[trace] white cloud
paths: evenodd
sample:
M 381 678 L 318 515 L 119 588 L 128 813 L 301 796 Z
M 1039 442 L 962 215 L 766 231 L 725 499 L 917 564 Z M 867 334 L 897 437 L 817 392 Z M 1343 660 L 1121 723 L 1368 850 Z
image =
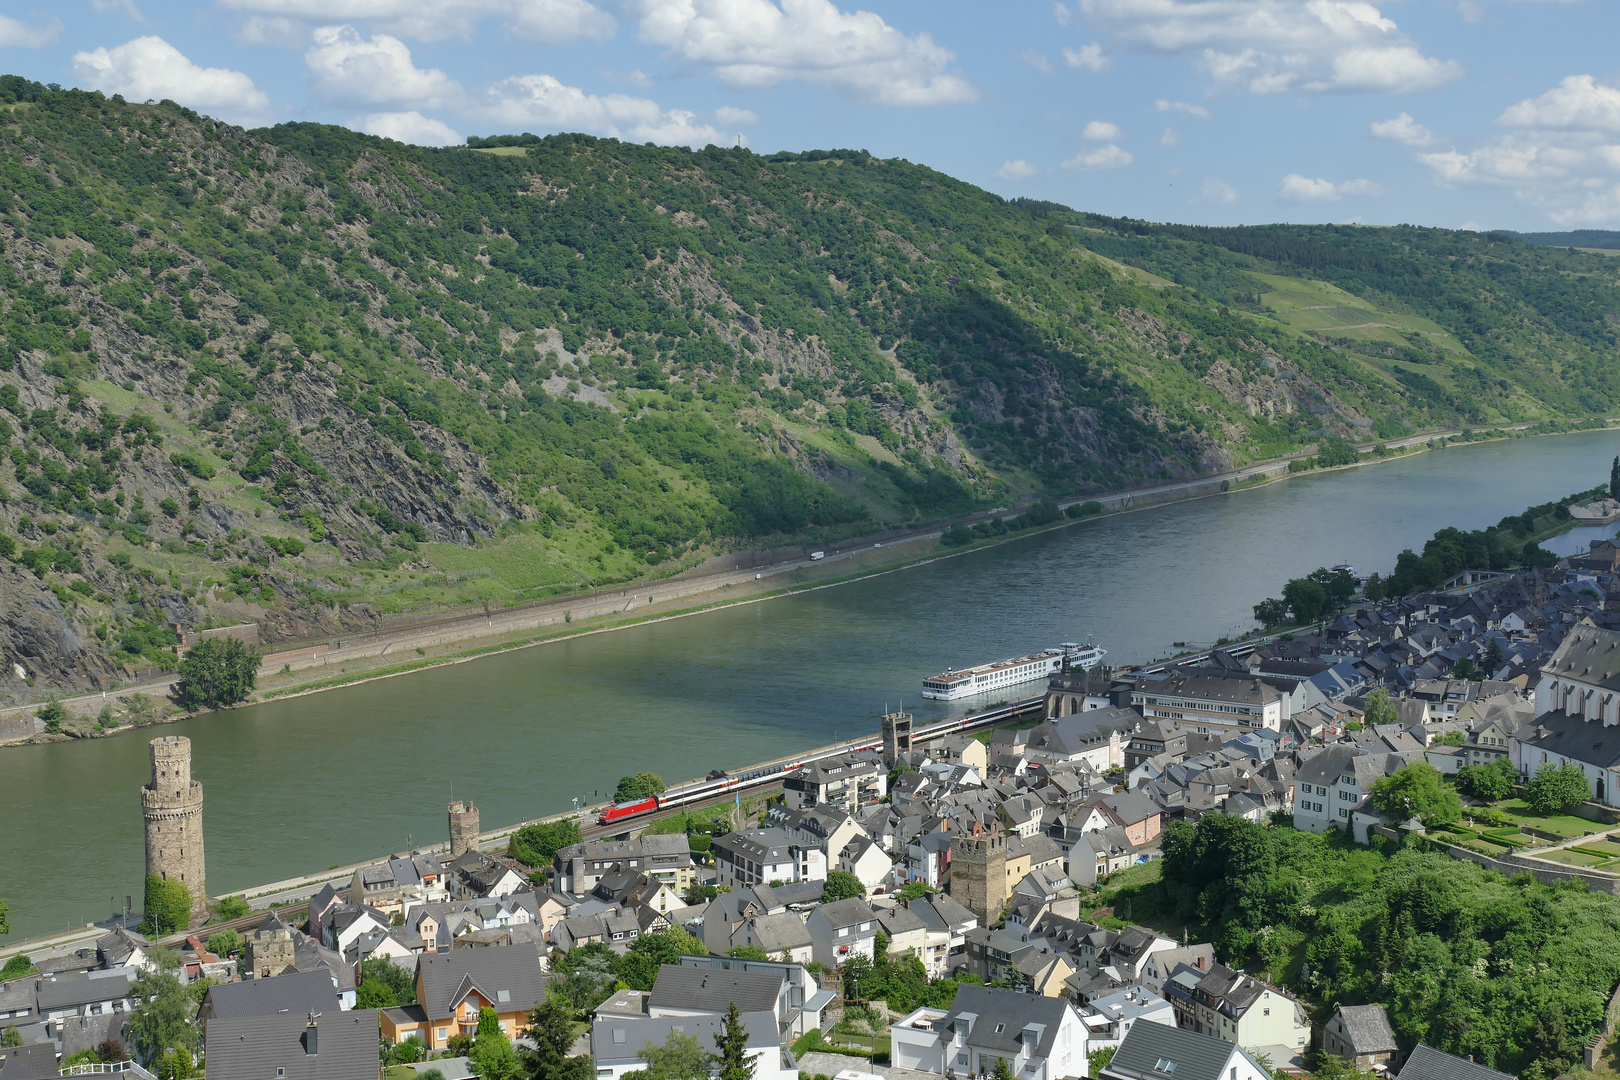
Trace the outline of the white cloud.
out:
M 1239 199 L 1239 193 L 1229 185 L 1216 178 L 1205 178 L 1202 187 L 1202 198 L 1207 202 L 1222 205 L 1227 205 L 1233 203 Z
M 1503 126 L 1525 128 L 1554 128 L 1570 130 L 1594 130 L 1620 133 L 1620 87 L 1599 84 L 1591 74 L 1566 77 L 1560 85 L 1536 98 L 1517 103 L 1503 112 L 1497 122 Z
M 384 34 L 375 34 L 366 42 L 351 26 L 325 26 L 314 30 L 314 43 L 304 54 L 316 95 L 324 101 L 435 107 L 451 103 L 463 97 L 462 88 L 440 70 L 416 68 L 409 49 L 400 39 Z
M 234 35 L 237 41 L 243 44 L 267 45 L 285 48 L 300 48 L 307 44 L 309 33 L 307 27 L 295 20 L 286 17 L 264 16 L 253 16 L 243 21 Z
M 1006 180 L 1026 180 L 1036 175 L 1041 171 L 1038 167 L 1024 159 L 1007 160 L 994 175 L 998 178 Z
M 1097 141 L 1113 141 L 1123 138 L 1123 134 L 1120 128 L 1113 123 L 1093 120 L 1087 123 L 1082 133 L 1082 139 Z
M 1587 74 L 1565 77 L 1558 86 L 1534 98 L 1525 99 L 1502 111 L 1496 122 L 1510 130 L 1465 149 L 1452 147 L 1417 155 L 1442 185 L 1475 185 L 1503 187 L 1562 226 L 1620 224 L 1620 87 L 1604 84 Z
M 1425 56 L 1378 8 L 1365 0 L 1081 0 L 1081 6 L 1098 28 L 1139 49 L 1193 57 L 1217 87 L 1259 94 L 1336 91 L 1411 91 L 1432 88 L 1463 74 L 1461 64 Z
M 1209 119 L 1212 114 L 1208 108 L 1200 105 L 1189 103 L 1164 99 L 1157 99 L 1155 103 L 1155 111 L 1162 112 L 1173 111 L 1182 112 L 1201 119 Z
M 1481 5 L 1472 0 L 1460 0 L 1456 7 L 1459 15 L 1466 23 L 1475 24 L 1482 22 L 1485 17 L 1485 12 Z
M 1129 166 L 1134 160 L 1133 155 L 1112 142 L 1092 150 L 1082 151 L 1074 157 L 1062 163 L 1062 167 L 1068 169 L 1103 170 L 1119 169 Z
M 389 34 L 420 40 L 471 39 L 481 20 L 499 18 L 508 32 L 529 40 L 547 43 L 567 43 L 583 38 L 608 38 L 615 32 L 615 19 L 586 0 L 217 0 L 221 7 L 238 11 L 324 24 L 363 20 Z
M 1374 196 L 1384 194 L 1386 189 L 1370 180 L 1358 179 L 1337 183 L 1322 179 L 1314 179 L 1295 173 L 1285 177 L 1281 183 L 1279 193 L 1285 199 L 1303 202 L 1336 202 L 1347 196 Z
M 1159 138 L 1158 143 L 1161 149 L 1170 149 L 1178 145 L 1182 140 L 1182 135 L 1174 129 L 1167 127 L 1163 132 Z
M 74 73 L 88 85 L 109 94 L 119 93 L 132 100 L 172 99 L 181 104 L 237 121 L 250 122 L 265 117 L 271 102 L 246 74 L 228 69 L 199 67 L 159 36 L 143 36 L 111 49 L 103 47 L 73 55 Z
M 792 80 L 821 84 L 860 99 L 891 105 L 928 105 L 976 100 L 977 90 L 964 78 L 949 70 L 955 56 L 925 33 L 905 34 L 869 11 L 843 12 L 828 0 L 742 0 L 639 0 L 639 36 L 645 41 L 665 48 L 669 56 L 690 64 L 708 67 L 723 81 L 734 86 L 765 87 Z
M 527 128 L 581 130 L 634 142 L 700 146 L 712 143 L 725 146 L 729 142 L 715 127 L 697 123 L 695 113 L 682 110 L 663 111 L 655 101 L 621 94 L 595 95 L 564 84 L 551 75 L 529 75 L 506 79 L 486 89 L 469 112 L 483 122 L 505 126 L 512 130 Z
M 40 48 L 54 43 L 59 35 L 62 23 L 53 19 L 50 23 L 43 26 L 32 26 L 4 15 L 0 15 L 0 47 Z
M 1112 65 L 1111 59 L 1103 53 L 1101 45 L 1097 43 L 1089 43 L 1078 50 L 1067 48 L 1062 49 L 1062 54 L 1067 65 L 1072 68 L 1079 68 L 1095 72 L 1107 71 Z
M 1053 18 L 1061 25 L 1067 26 L 1072 22 L 1075 17 L 1076 13 L 1067 8 L 1062 2 L 1053 4 Z
M 1051 74 L 1054 70 L 1052 64 L 1045 54 L 1035 50 L 1027 50 L 1017 58 L 1023 63 L 1044 74 Z
M 758 116 L 750 110 L 723 106 L 716 110 L 716 117 L 722 123 L 733 126 L 754 124 L 758 122 Z
M 133 0 L 91 0 L 91 7 L 97 12 L 103 14 L 115 14 L 120 15 L 140 23 L 144 23 L 148 21 Z
M 1403 111 L 1395 117 L 1385 121 L 1376 122 L 1371 125 L 1371 133 L 1377 137 L 1398 142 L 1411 147 L 1426 147 L 1433 143 L 1434 137 L 1432 132 L 1414 119 L 1409 113 Z
M 408 144 L 428 146 L 458 145 L 464 141 L 463 137 L 443 122 L 424 116 L 417 110 L 401 112 L 376 113 L 360 117 L 349 126 L 361 131 Z

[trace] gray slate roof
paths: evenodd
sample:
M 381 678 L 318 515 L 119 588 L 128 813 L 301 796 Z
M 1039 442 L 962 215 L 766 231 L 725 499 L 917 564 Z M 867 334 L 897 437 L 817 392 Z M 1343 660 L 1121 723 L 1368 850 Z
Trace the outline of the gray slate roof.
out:
M 55 1049 L 53 1043 L 40 1043 L 0 1050 L 0 1077 L 4 1080 L 44 1080 L 58 1076 L 58 1069 Z
M 1383 1005 L 1342 1005 L 1338 1010 L 1348 1042 L 1357 1054 L 1373 1054 L 1397 1050 L 1397 1044 Z
M 724 1015 L 701 1016 L 652 1017 L 605 1014 L 593 1021 L 591 1036 L 592 1051 L 597 1068 L 626 1064 L 640 1060 L 643 1048 L 649 1045 L 661 1046 L 675 1029 L 697 1039 L 706 1051 L 715 1046 L 714 1038 L 724 1027 Z M 747 1045 L 750 1050 L 775 1050 L 780 1044 L 775 1014 L 770 1011 L 742 1012 L 741 1018 L 748 1035 Z
M 545 978 L 540 968 L 538 947 L 532 943 L 462 949 L 440 954 L 423 954 L 418 960 L 418 976 L 422 1003 L 429 1019 L 437 1020 L 453 1016 L 456 1005 L 470 989 L 476 989 L 496 1006 L 498 1011 L 526 1011 L 545 998 Z
M 742 1012 L 770 1011 L 774 1015 L 783 979 L 781 972 L 729 970 L 671 965 L 662 965 L 651 993 L 650 1004 L 652 1008 L 666 1007 L 724 1013 L 734 1001 Z
M 1070 1007 L 1066 1000 L 1039 996 L 964 983 L 959 989 L 950 1011 L 940 1023 L 939 1030 L 946 1030 L 965 1014 L 972 1014 L 972 1028 L 965 1041 L 975 1047 L 1011 1058 L 1016 1057 L 1020 1049 L 1023 1030 L 1030 1025 L 1039 1025 L 1041 1029 L 1036 1045 L 1035 1056 L 1049 1057 L 1064 1015 Z
M 334 1010 L 317 1018 L 314 1054 L 308 1044 L 308 1014 L 265 1015 L 215 1020 L 210 1024 L 207 1043 L 208 1075 L 216 1080 L 274 1080 L 280 1074 L 288 1080 L 374 1080 L 378 1074 L 379 1023 L 376 1009 L 341 1012 Z
M 336 1015 L 341 1006 L 331 973 L 324 969 L 216 985 L 209 988 L 203 1012 L 210 1017 L 210 1027 L 220 1019 L 287 1014 L 302 1018 L 313 1012 Z
M 1103 1080 L 1165 1080 L 1167 1072 L 1155 1068 L 1160 1059 L 1174 1063 L 1174 1080 L 1220 1080 L 1223 1069 L 1235 1051 L 1242 1053 L 1235 1045 L 1219 1038 L 1157 1023 L 1136 1023 L 1119 1046 L 1111 1062 L 1102 1072 Z
M 1514 1080 L 1511 1076 L 1419 1043 L 1413 1050 L 1398 1075 L 1397 1080 Z

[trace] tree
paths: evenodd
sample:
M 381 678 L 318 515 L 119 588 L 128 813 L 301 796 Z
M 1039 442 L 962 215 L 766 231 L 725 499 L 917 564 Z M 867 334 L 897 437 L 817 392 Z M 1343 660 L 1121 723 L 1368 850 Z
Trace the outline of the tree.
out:
M 1517 779 L 1517 775 L 1510 761 L 1504 757 L 1489 763 L 1464 766 L 1458 770 L 1456 785 L 1462 793 L 1485 802 L 1497 802 L 1509 796 Z
M 1450 674 L 1450 678 L 1475 681 L 1482 679 L 1483 675 L 1476 670 L 1472 661 L 1466 657 L 1460 657 L 1454 661 Z
M 581 842 L 580 828 L 577 820 L 570 818 L 551 822 L 539 822 L 526 825 L 514 832 L 509 840 L 507 855 L 530 867 L 542 867 L 551 864 L 558 851 Z
M 1375 1080 L 1376 1074 L 1360 1068 L 1352 1061 L 1325 1053 L 1318 1053 L 1312 1067 L 1313 1080 Z
M 1381 687 L 1367 694 L 1364 703 L 1365 723 L 1369 725 L 1382 724 L 1396 724 L 1399 720 L 1399 713 L 1387 690 Z
M 550 984 L 581 1013 L 590 1011 L 611 995 L 617 982 L 616 968 L 618 957 L 608 946 L 597 941 L 574 947 L 554 963 L 554 977 Z
M 146 932 L 154 936 L 165 936 L 185 929 L 189 924 L 192 907 L 192 899 L 186 884 L 176 879 L 167 879 L 155 874 L 150 874 L 146 876 L 143 908 Z
M 138 1057 L 149 1065 L 173 1049 L 193 1050 L 197 1042 L 197 1032 L 190 1022 L 196 1013 L 196 1003 L 170 969 L 155 971 L 143 970 L 131 988 L 130 997 L 140 1003 L 131 1013 L 125 1032 Z
M 23 1043 L 22 1036 L 19 1029 L 14 1023 L 0 1030 L 0 1048 L 20 1047 Z
M 234 895 L 222 898 L 212 908 L 215 915 L 224 922 L 244 917 L 252 913 L 252 909 L 242 895 Z
M 1426 762 L 1418 761 L 1407 765 L 1391 775 L 1379 779 L 1372 785 L 1371 802 L 1387 818 L 1400 822 L 1416 817 L 1427 824 L 1443 824 L 1457 820 L 1461 814 L 1460 800 L 1456 792 L 1446 783 L 1437 769 Z
M 9 934 L 10 930 L 9 917 L 9 906 L 2 900 L 0 900 L 0 935 L 4 935 Z
M 1582 766 L 1575 762 L 1567 761 L 1560 764 L 1546 763 L 1541 765 L 1527 785 L 1525 801 L 1535 813 L 1545 815 L 1559 813 L 1568 807 L 1589 800 L 1592 796 L 1592 788 Z
M 1609 483 L 1609 498 L 1620 500 L 1620 455 L 1612 461 Z
M 549 996 L 547 1000 L 536 1005 L 529 1014 L 529 1023 L 524 1033 L 533 1044 L 533 1049 L 525 1048 L 520 1059 L 528 1080 L 591 1080 L 595 1072 L 590 1055 L 569 1057 L 575 1038 L 572 1011 L 568 1003 Z
M 208 951 L 222 957 L 236 953 L 243 948 L 243 939 L 240 933 L 232 929 L 227 929 L 209 936 L 206 942 L 206 947 Z
M 53 734 L 60 733 L 67 716 L 65 709 L 59 700 L 52 698 L 44 704 L 36 715 L 38 719 L 44 722 L 47 732 Z
M 1457 730 L 1452 730 L 1444 733 L 1433 740 L 1436 745 L 1452 747 L 1462 746 L 1466 744 L 1467 738 L 1464 732 Z
M 763 947 L 756 944 L 745 944 L 731 947 L 727 953 L 728 957 L 750 960 L 766 961 L 771 959 L 770 955 Z
M 854 874 L 843 870 L 829 871 L 824 884 L 823 903 L 830 903 L 840 900 L 854 898 L 864 898 L 866 891 L 864 886 Z
M 6 981 L 29 973 L 34 970 L 34 966 L 28 955 L 18 954 L 9 958 L 3 968 L 0 968 L 0 981 Z
M 933 891 L 926 883 L 920 880 L 913 880 L 901 887 L 895 895 L 897 899 L 903 902 L 922 899 L 926 899 Z
M 1369 601 L 1378 602 L 1386 596 L 1386 584 L 1377 572 L 1372 572 L 1363 584 L 1362 588 L 1363 596 Z
M 621 777 L 614 793 L 614 802 L 626 802 L 638 800 L 663 792 L 667 786 L 658 774 L 647 771 L 642 771 L 630 776 Z
M 479 1021 L 473 1045 L 469 1056 L 483 1080 L 511 1080 L 519 1071 L 519 1061 L 510 1041 L 501 1031 L 499 1018 L 494 1009 L 486 1006 L 480 1009 Z
M 180 704 L 187 709 L 219 709 L 245 700 L 252 692 L 256 684 L 256 677 L 262 658 L 259 650 L 236 638 L 221 637 L 207 639 L 190 648 L 180 662 L 177 695 Z
M 873 963 L 863 952 L 853 952 L 840 964 L 840 972 L 843 990 L 843 995 L 846 1000 L 859 1001 L 863 987 L 873 973 Z
M 667 931 L 642 935 L 634 941 L 625 955 L 618 960 L 617 971 L 619 979 L 634 990 L 651 991 L 661 965 L 678 964 L 682 949 Z M 690 937 L 686 932 L 682 931 L 683 935 Z
M 1335 609 L 1343 606 L 1353 597 L 1356 587 L 1355 579 L 1347 569 L 1337 569 L 1319 568 L 1308 575 L 1308 579 L 1322 586 L 1325 592 L 1328 608 Z
M 753 1080 L 755 1064 L 748 1054 L 748 1032 L 743 1023 L 739 1007 L 734 1000 L 729 1005 L 723 1021 L 722 1030 L 714 1036 L 717 1048 L 716 1063 L 718 1067 L 717 1080 Z
M 1287 606 L 1293 621 L 1297 623 L 1311 623 L 1321 617 L 1328 605 L 1328 593 L 1320 583 L 1307 578 L 1292 579 L 1284 585 L 1282 599 Z
M 393 1005 L 402 1006 L 416 1004 L 413 970 L 407 970 L 386 957 L 374 956 L 361 961 L 361 983 L 357 993 L 357 999 L 367 985 L 373 986 L 372 994 L 380 999 L 383 990 L 393 999 Z M 362 1006 L 357 1007 L 393 1007 L 389 1006 Z
M 1014 1073 L 1007 1058 L 997 1056 L 991 1074 L 992 1080 L 1014 1080 Z
M 367 980 L 358 986 L 356 992 L 356 1007 L 361 1009 L 386 1008 L 396 1007 L 399 1003 L 396 996 L 386 983 L 376 980 Z
M 1283 600 L 1275 598 L 1269 598 L 1253 606 L 1254 620 L 1267 629 L 1283 625 L 1288 619 L 1288 606 Z
M 698 1038 L 673 1029 L 662 1045 L 648 1044 L 643 1047 L 640 1059 L 645 1063 L 645 1068 L 626 1074 L 625 1080 L 709 1080 L 715 1057 L 707 1052 Z
M 1105 1046 L 1088 1054 L 1089 1076 L 1093 1078 L 1100 1078 L 1102 1070 L 1111 1063 L 1117 1047 L 1113 1046 Z
M 1499 640 L 1493 637 L 1488 643 L 1480 663 L 1482 677 L 1486 679 L 1493 678 L 1501 669 L 1505 661 L 1504 655 Z

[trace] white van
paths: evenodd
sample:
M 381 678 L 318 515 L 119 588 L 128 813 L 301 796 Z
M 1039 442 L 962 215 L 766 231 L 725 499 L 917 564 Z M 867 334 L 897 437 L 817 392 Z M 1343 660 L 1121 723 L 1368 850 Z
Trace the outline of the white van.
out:
M 809 558 L 813 561 L 819 561 L 825 558 L 825 551 L 815 551 L 810 554 Z

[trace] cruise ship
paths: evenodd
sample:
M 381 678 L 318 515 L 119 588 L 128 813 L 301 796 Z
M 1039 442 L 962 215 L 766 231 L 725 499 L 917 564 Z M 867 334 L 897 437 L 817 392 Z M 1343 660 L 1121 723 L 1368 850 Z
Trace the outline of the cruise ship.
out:
M 1037 654 L 1013 658 L 966 669 L 953 669 L 924 678 L 922 694 L 927 699 L 952 700 L 991 692 L 1021 684 L 1045 679 L 1061 669 L 1066 658 L 1072 668 L 1089 669 L 1099 664 L 1107 651 L 1092 644 L 1066 642 Z

